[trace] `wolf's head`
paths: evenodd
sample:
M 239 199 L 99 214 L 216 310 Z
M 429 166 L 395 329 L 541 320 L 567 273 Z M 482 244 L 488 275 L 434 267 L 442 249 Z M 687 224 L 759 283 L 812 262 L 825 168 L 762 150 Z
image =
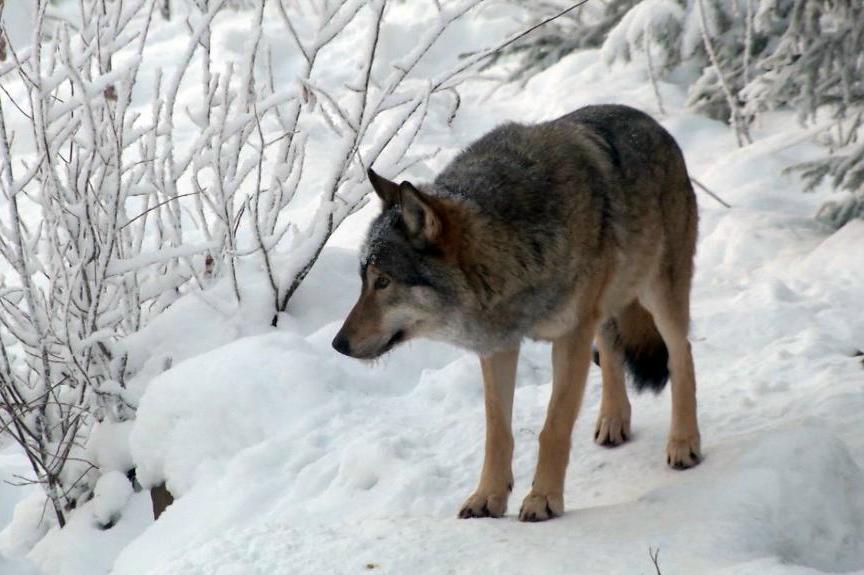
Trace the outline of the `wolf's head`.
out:
M 370 169 L 368 175 L 374 189 L 383 203 L 383 210 L 370 227 L 361 257 L 362 290 L 359 298 L 332 343 L 336 351 L 355 358 L 372 359 L 385 353 L 401 342 L 420 336 L 446 338 L 446 332 L 452 329 L 447 314 L 460 304 L 466 293 L 464 278 L 455 259 L 459 230 L 455 206 L 440 197 L 436 197 L 407 182 L 397 184 L 380 176 Z

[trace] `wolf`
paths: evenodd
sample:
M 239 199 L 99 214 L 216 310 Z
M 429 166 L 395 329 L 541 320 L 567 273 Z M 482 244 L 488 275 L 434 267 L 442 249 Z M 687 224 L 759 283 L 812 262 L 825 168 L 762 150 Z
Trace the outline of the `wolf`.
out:
M 551 121 L 529 125 L 506 122 L 465 148 L 431 183 L 393 182 L 368 169 L 368 177 L 384 208 L 371 225 L 360 256 L 361 295 L 331 344 L 338 351 L 354 358 L 373 359 L 414 338 L 425 337 L 454 344 L 478 353 L 484 388 L 486 423 L 485 456 L 477 489 L 460 508 L 459 517 L 503 517 L 513 485 L 511 416 L 520 342 L 527 338 L 551 341 L 553 376 L 551 396 L 539 441 L 539 457 L 532 485 L 520 508 L 520 521 L 544 521 L 564 512 L 564 481 L 570 453 L 572 433 L 596 344 L 602 375 L 602 399 L 593 439 L 602 446 L 617 446 L 630 438 L 631 410 L 624 379 L 629 372 L 637 390 L 662 390 L 671 374 L 671 422 L 666 451 L 667 464 L 676 469 L 690 468 L 701 461 L 694 366 L 688 337 L 690 292 L 697 233 L 697 205 L 682 153 L 672 136 L 647 114 L 622 105 L 587 106 Z

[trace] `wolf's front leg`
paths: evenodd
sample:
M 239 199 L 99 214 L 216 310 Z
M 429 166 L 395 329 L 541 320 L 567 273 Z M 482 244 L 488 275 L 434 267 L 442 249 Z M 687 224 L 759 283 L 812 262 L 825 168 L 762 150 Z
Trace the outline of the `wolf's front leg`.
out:
M 506 511 L 508 498 L 513 485 L 511 465 L 513 450 L 513 439 L 511 429 L 512 408 L 519 351 L 518 345 L 516 348 L 480 358 L 484 385 L 486 424 L 485 456 L 479 484 L 476 490 L 464 503 L 459 513 L 459 518 L 486 517 L 502 517 Z
M 572 429 L 581 404 L 590 363 L 595 322 L 581 322 L 579 326 L 570 334 L 554 340 L 552 353 L 553 363 L 553 388 L 545 423 L 539 439 L 539 457 L 531 492 L 524 498 L 519 518 L 523 521 L 542 521 L 561 515 L 564 509 L 563 492 L 565 475 L 569 457 Z

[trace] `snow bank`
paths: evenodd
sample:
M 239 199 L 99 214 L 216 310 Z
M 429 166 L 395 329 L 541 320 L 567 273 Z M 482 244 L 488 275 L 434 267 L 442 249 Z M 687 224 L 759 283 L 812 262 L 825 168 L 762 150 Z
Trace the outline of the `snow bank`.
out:
M 687 474 L 670 473 L 675 480 L 636 499 L 616 505 L 570 510 L 561 520 L 528 527 L 511 518 L 503 520 L 460 521 L 455 518 L 399 514 L 397 505 L 369 508 L 367 517 L 308 519 L 298 526 L 298 516 L 263 513 L 258 520 L 225 530 L 185 549 L 177 557 L 166 557 L 156 538 L 145 538 L 129 547 L 115 566 L 115 573 L 353 573 L 370 565 L 384 573 L 527 573 L 628 573 L 649 572 L 648 547 L 661 548 L 661 568 L 674 573 L 740 572 L 730 568 L 740 563 L 758 573 L 756 566 L 775 565 L 780 573 L 809 571 L 781 570 L 779 566 L 797 565 L 831 572 L 864 567 L 864 476 L 840 440 L 814 426 L 746 437 L 715 448 L 704 466 Z M 368 465 L 375 467 L 381 460 L 368 452 L 359 455 Z M 175 536 L 168 524 L 157 530 L 163 540 Z
M 69 521 L 63 529 L 52 529 L 26 557 L 39 567 L 45 575 L 76 575 L 108 573 L 114 560 L 123 548 L 152 522 L 149 495 L 146 491 L 132 495 L 123 509 L 122 515 L 112 514 L 116 524 L 105 530 L 101 515 L 108 509 L 115 510 L 121 505 L 120 500 L 129 492 L 119 485 L 119 474 L 108 473 L 109 483 L 104 484 L 100 481 L 102 497 L 87 502 L 70 515 Z
M 245 448 L 260 442 L 285 425 L 299 419 L 312 407 L 324 402 L 337 384 L 341 374 L 320 370 L 320 359 L 309 352 L 304 340 L 281 333 L 245 338 L 180 364 L 153 380 L 139 407 L 137 423 L 131 437 L 132 454 L 138 466 L 138 479 L 144 487 L 152 486 L 168 479 L 168 487 L 175 495 L 183 495 L 196 481 L 212 477 L 220 472 L 220 466 Z
M 825 274 L 828 274 L 831 282 L 841 282 L 849 287 L 860 288 L 864 283 L 864 220 L 852 220 L 834 234 L 826 238 L 804 261 L 804 268 L 810 275 L 827 279 Z
M 0 535 L 0 556 L 5 555 L 11 557 L 22 556 L 29 552 L 33 547 L 48 531 L 53 524 L 51 515 L 45 516 L 48 512 L 45 504 L 46 498 L 40 491 L 33 489 L 26 496 L 17 500 L 14 508 L 14 512 Z
M 240 338 L 265 331 L 273 316 L 271 295 L 265 279 L 258 271 L 256 266 L 244 262 L 239 272 L 250 277 L 241 284 L 242 305 L 238 306 L 233 298 L 229 281 L 223 281 L 205 292 L 194 292 L 172 304 L 172 313 L 157 316 L 142 330 L 126 338 L 122 343 L 130 355 L 130 370 L 137 375 L 129 385 L 133 394 L 140 395 L 153 377 L 185 359 L 205 353 Z

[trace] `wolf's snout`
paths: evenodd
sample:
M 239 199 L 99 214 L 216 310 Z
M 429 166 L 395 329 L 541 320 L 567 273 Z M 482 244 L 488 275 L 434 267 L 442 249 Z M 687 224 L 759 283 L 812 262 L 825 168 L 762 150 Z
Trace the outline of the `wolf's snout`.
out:
M 332 347 L 338 352 L 347 356 L 351 356 L 351 348 L 349 340 L 344 335 L 341 330 L 335 337 L 332 343 Z

